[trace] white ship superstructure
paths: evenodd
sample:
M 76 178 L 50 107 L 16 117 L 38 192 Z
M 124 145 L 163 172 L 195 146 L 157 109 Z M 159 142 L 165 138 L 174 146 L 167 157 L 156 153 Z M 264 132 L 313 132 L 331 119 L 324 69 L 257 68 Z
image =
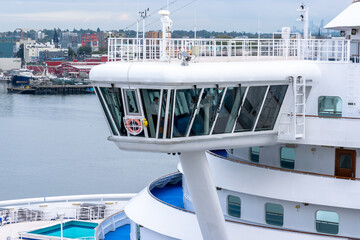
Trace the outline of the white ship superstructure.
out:
M 319 240 L 328 239 L 360 239 L 360 159 L 360 103 L 359 94 L 360 64 L 359 59 L 360 27 L 360 1 L 354 1 L 347 9 L 325 27 L 340 30 L 342 37 L 331 39 L 312 39 L 307 36 L 292 38 L 288 28 L 283 28 L 281 39 L 176 39 L 168 38 L 172 23 L 169 11 L 161 11 L 163 27 L 163 39 L 109 38 L 108 55 L 109 63 L 92 68 L 90 76 L 110 131 L 109 140 L 124 150 L 167 153 L 179 156 L 178 171 L 155 180 L 127 203 L 123 211 L 109 216 L 96 227 L 95 239 L 103 240 L 122 239 L 140 240 L 157 239 L 215 239 Z M 308 16 L 306 7 L 302 6 L 300 10 L 303 14 L 306 34 Z M 73 212 L 72 218 L 78 218 L 77 212 Z M 131 195 L 117 196 L 120 200 Z M 113 202 L 114 208 L 119 207 L 117 202 Z
M 359 54 L 360 2 L 355 1 L 326 27 L 339 30 L 344 37 L 335 39 L 292 39 L 287 28 L 283 29 L 282 39 L 166 39 L 109 39 L 109 58 L 112 63 L 95 67 L 90 76 L 104 111 L 111 133 L 109 139 L 125 150 L 150 151 L 179 154 L 180 158 L 179 172 L 156 180 L 125 207 L 125 212 L 131 223 L 131 239 L 353 239 L 360 239 L 360 199 L 357 193 L 360 189 L 359 174 L 359 122 L 360 118 L 358 93 L 360 89 L 358 81 L 360 75 Z M 170 196 L 175 189 L 179 191 L 176 202 L 163 196 L 167 191 Z M 98 229 L 97 237 L 102 240 L 106 232 Z M 307 15 L 307 8 L 302 6 L 303 17 Z

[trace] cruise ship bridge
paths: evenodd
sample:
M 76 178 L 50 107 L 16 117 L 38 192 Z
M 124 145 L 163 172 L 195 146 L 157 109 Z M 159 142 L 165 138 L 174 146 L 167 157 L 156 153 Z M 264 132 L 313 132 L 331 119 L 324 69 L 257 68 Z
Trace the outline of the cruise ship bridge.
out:
M 280 39 L 237 39 L 233 40 L 215 39 L 168 39 L 169 33 L 172 23 L 168 11 L 161 11 L 163 27 L 163 39 L 123 39 L 109 38 L 108 54 L 110 63 L 93 68 L 90 77 L 103 110 L 111 133 L 109 140 L 113 141 L 121 150 L 148 151 L 179 154 L 181 166 L 189 191 L 203 239 L 210 240 L 229 239 L 226 229 L 224 217 L 214 183 L 205 151 L 211 149 L 245 148 L 255 146 L 271 146 L 279 142 L 323 145 L 320 135 L 328 141 L 337 135 L 337 130 L 327 131 L 326 126 L 337 124 L 342 127 L 333 129 L 349 129 L 353 125 L 333 121 L 327 125 L 328 119 L 322 117 L 337 117 L 342 116 L 335 103 L 336 95 L 331 95 L 333 85 L 340 89 L 345 87 L 332 80 L 344 78 L 340 73 L 346 68 L 351 68 L 359 62 L 359 44 L 351 37 L 344 39 L 308 39 L 307 33 L 305 39 L 291 38 L 290 28 L 283 28 Z M 132 217 L 138 211 L 134 200 L 124 211 Z M 345 141 L 349 147 L 357 142 L 353 137 L 348 137 Z M 306 119 L 308 113 L 313 113 L 318 110 L 319 114 L 313 119 Z M 306 122 L 311 123 L 313 131 L 309 131 L 305 126 Z M 351 114 L 350 106 L 343 111 L 346 115 Z M 319 95 L 319 101 L 317 107 L 313 98 Z M 343 35 L 349 34 L 350 30 L 346 28 Z M 302 4 L 301 12 L 307 11 Z M 337 142 L 328 146 L 338 146 Z M 310 97 L 310 104 L 305 101 Z
M 305 85 L 306 79 L 313 80 L 319 76 L 319 69 L 310 62 L 289 62 L 226 63 L 222 62 L 208 63 L 198 63 L 188 66 L 183 66 L 178 63 L 153 63 L 149 62 L 111 63 L 96 67 L 91 73 L 91 77 L 111 131 L 110 140 L 116 142 L 119 148 L 130 150 L 140 150 L 172 153 L 213 149 L 221 149 L 227 147 L 243 145 L 253 146 L 255 137 L 258 145 L 272 144 L 277 136 L 277 120 L 282 108 L 283 102 L 287 98 L 289 102 L 284 108 L 283 112 L 290 112 L 293 101 L 297 98 L 298 110 L 297 114 L 304 114 Z
M 250 62 L 246 63 L 230 62 L 199 63 L 193 64 L 137 62 L 110 63 L 94 68 L 90 74 L 111 131 L 110 140 L 115 142 L 119 148 L 127 150 L 164 152 L 169 153 L 181 153 L 180 160 L 187 181 L 204 239 L 226 239 L 225 223 L 204 150 L 239 146 L 272 145 L 278 139 L 279 114 L 290 116 L 295 124 L 292 133 L 292 138 L 300 138 L 304 136 L 304 128 L 306 81 L 314 80 L 319 77 L 319 70 L 315 64 L 307 61 L 287 62 Z M 291 121 L 287 125 L 291 130 Z M 293 109 L 295 114 L 289 114 Z

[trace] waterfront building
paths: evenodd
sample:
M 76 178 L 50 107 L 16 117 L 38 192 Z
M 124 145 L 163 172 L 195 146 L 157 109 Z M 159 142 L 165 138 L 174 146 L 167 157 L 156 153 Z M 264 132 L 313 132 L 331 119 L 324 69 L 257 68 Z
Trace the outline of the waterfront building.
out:
M 62 32 L 61 35 L 60 39 L 60 43 L 63 48 L 70 48 L 77 49 L 78 46 L 80 42 L 79 39 L 78 33 L 70 32 Z
M 82 37 L 82 46 L 90 46 L 93 52 L 94 51 L 98 51 L 99 49 L 99 45 L 97 37 L 97 34 L 83 34 Z
M 57 48 L 55 44 L 52 44 L 48 42 L 46 43 L 38 43 L 34 40 L 28 40 L 24 42 L 24 58 L 25 62 L 36 62 L 40 61 L 49 60 L 53 57 L 58 57 L 63 58 L 67 57 L 68 51 L 68 49 L 65 49 Z
M 13 53 L 14 44 L 13 42 L 8 40 L 9 39 L 0 39 L 0 58 L 12 58 L 14 54 Z

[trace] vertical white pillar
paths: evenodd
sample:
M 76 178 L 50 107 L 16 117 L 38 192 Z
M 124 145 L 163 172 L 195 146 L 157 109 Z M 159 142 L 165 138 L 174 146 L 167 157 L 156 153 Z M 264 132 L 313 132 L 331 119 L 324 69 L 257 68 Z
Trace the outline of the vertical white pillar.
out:
M 142 35 L 143 39 L 143 61 L 147 60 L 146 59 L 146 49 L 145 34 L 145 16 L 143 19 L 143 37 Z
M 225 227 L 225 221 L 216 190 L 211 174 L 210 169 L 206 155 L 204 151 L 197 151 L 195 152 L 183 152 L 180 156 L 180 160 L 183 171 L 195 211 L 202 234 L 204 240 L 226 240 L 228 239 Z
M 168 53 L 167 52 L 167 47 L 169 47 L 169 53 L 170 51 L 170 44 L 168 44 L 169 40 L 168 40 L 171 28 L 173 23 L 171 19 L 169 18 L 170 12 L 167 10 L 161 10 L 157 13 L 163 17 L 161 17 L 162 27 L 162 44 L 160 61 L 161 61 L 165 62 L 169 60 L 170 57 Z
M 139 37 L 139 19 L 137 18 L 136 38 L 136 53 L 137 55 L 136 59 L 139 59 L 140 53 Z

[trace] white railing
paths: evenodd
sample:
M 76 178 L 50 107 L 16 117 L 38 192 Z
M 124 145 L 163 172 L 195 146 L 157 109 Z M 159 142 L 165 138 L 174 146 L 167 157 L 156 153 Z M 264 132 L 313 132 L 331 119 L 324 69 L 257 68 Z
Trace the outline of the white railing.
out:
M 80 209 L 84 209 L 88 208 L 88 219 L 90 220 L 103 218 L 111 215 L 119 211 L 121 206 L 117 205 L 112 202 L 105 202 L 105 205 L 110 203 L 100 213 L 90 207 L 82 207 L 79 202 L 94 203 L 104 203 L 105 200 L 112 201 L 126 201 L 132 198 L 136 194 L 98 194 L 96 195 L 84 195 L 70 196 L 52 197 L 34 198 L 4 201 L 0 201 L 0 206 L 3 208 L 10 208 L 8 210 L 0 212 L 0 226 L 6 224 L 11 224 L 20 222 L 37 221 L 53 220 L 57 219 L 57 214 L 61 209 L 65 214 L 66 218 L 71 219 L 82 219 L 84 214 L 80 215 Z
M 129 199 L 135 196 L 135 194 L 94 194 L 92 195 L 76 195 L 64 196 L 48 197 L 34 198 L 22 199 L 12 200 L 0 201 L 0 206 L 3 207 L 11 206 L 16 205 L 27 205 L 43 203 L 56 202 L 67 202 L 84 200 L 99 201 L 103 201 L 107 199 Z
M 23 239 L 29 239 L 46 240 L 61 240 L 61 237 L 45 235 L 36 234 L 24 232 L 20 232 L 19 235 L 19 237 L 13 238 L 11 238 L 11 240 L 14 239 L 14 240 Z M 95 237 L 82 237 L 74 239 L 75 238 L 69 238 L 63 237 L 64 240 L 95 240 Z
M 106 237 L 104 236 L 111 231 L 115 231 L 118 228 L 127 224 L 130 224 L 130 219 L 126 216 L 125 212 L 119 212 L 121 213 L 117 213 L 109 217 L 99 224 L 97 228 L 95 230 L 95 239 L 98 240 L 102 240 Z
M 169 39 L 167 49 L 166 55 L 173 59 L 180 57 L 182 52 L 191 52 L 196 58 L 213 57 L 219 58 L 224 57 L 238 57 L 240 61 L 267 59 L 272 60 L 307 60 L 330 61 L 350 61 L 350 40 L 316 39 L 311 40 L 295 39 L 290 39 L 286 40 L 282 39 Z M 108 61 L 154 60 L 159 60 L 162 55 L 162 39 L 154 38 L 141 39 L 131 38 L 109 38 L 108 45 Z

